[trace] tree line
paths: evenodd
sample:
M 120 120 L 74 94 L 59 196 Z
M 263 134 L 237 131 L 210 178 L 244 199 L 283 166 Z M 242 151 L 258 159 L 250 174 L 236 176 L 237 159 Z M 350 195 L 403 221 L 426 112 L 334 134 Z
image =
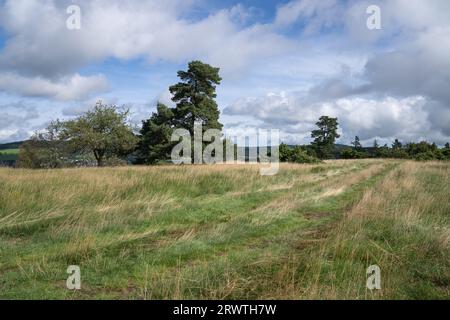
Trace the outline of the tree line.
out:
M 343 150 L 341 156 L 345 159 L 379 158 L 411 159 L 420 161 L 441 160 L 450 160 L 450 144 L 446 143 L 444 147 L 440 148 L 434 143 L 430 143 L 426 141 L 422 141 L 418 143 L 411 142 L 403 144 L 397 139 L 394 140 L 391 146 L 386 145 L 380 146 L 377 140 L 374 139 L 373 146 L 364 148 L 359 142 L 359 138 L 356 136 L 353 144 L 353 148 L 347 148 Z
M 109 166 L 129 163 L 140 164 L 155 164 L 169 161 L 171 152 L 176 143 L 172 141 L 172 133 L 177 129 L 184 129 L 193 136 L 195 123 L 201 123 L 203 133 L 210 129 L 222 130 L 223 126 L 219 121 L 220 113 L 216 100 L 216 87 L 221 84 L 220 70 L 200 61 L 191 61 L 187 70 L 178 72 L 179 82 L 169 88 L 175 107 L 170 107 L 158 102 L 156 112 L 143 122 L 140 130 L 136 131 L 129 119 L 129 110 L 98 102 L 93 109 L 72 120 L 65 121 L 55 120 L 42 132 L 38 132 L 29 140 L 22 144 L 20 148 L 18 166 L 26 168 L 58 168 L 76 166 Z M 441 160 L 450 159 L 450 147 L 448 143 L 442 150 L 435 145 L 426 142 L 402 144 L 396 139 L 390 148 L 387 145 L 380 147 L 376 140 L 372 148 L 363 148 L 358 137 L 352 142 L 354 148 L 336 149 L 336 140 L 340 138 L 338 131 L 338 119 L 326 116 L 322 116 L 317 123 L 317 129 L 311 132 L 312 144 L 307 146 L 289 146 L 281 143 L 279 150 L 280 162 L 315 163 L 325 159 L 343 158 L 354 159 L 374 157 L 379 158 L 396 158 L 426 160 Z M 224 149 L 226 144 L 224 139 Z

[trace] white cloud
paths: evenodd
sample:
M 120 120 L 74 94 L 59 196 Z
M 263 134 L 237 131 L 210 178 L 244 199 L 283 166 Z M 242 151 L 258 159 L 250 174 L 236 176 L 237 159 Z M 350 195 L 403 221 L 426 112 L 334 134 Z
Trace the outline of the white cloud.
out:
M 79 1 L 82 14 L 81 30 L 67 30 L 65 26 L 66 14 L 64 4 L 49 0 L 8 0 L 1 9 L 4 19 L 3 26 L 11 36 L 0 58 L 0 66 L 27 74 L 50 76 L 66 74 L 88 63 L 100 61 L 109 57 L 125 60 L 142 57 L 155 61 L 161 60 L 178 62 L 196 58 L 201 58 L 220 67 L 226 72 L 234 72 L 256 57 L 265 57 L 285 51 L 291 45 L 290 41 L 274 32 L 268 26 L 257 24 L 243 27 L 238 23 L 253 13 L 241 5 L 215 12 L 200 20 L 194 21 L 186 19 L 185 15 L 192 7 L 182 1 L 153 1 L 132 0 L 127 2 L 116 0 Z
M 106 79 L 101 76 L 81 76 L 76 73 L 83 67 L 98 63 L 110 58 L 126 61 L 142 58 L 152 63 L 162 61 L 178 63 L 194 59 L 201 59 L 221 68 L 222 75 L 229 77 L 242 76 L 244 68 L 260 59 L 278 55 L 293 49 L 293 42 L 273 31 L 271 26 L 254 23 L 244 27 L 243 23 L 249 20 L 254 11 L 241 5 L 217 11 L 201 19 L 192 20 L 188 18 L 191 11 L 195 9 L 196 1 L 169 0 L 171 1 L 141 0 L 122 1 L 118 0 L 77 1 L 81 8 L 81 30 L 67 30 L 66 25 L 67 14 L 66 8 L 72 1 L 40 0 L 6 0 L 0 7 L 0 25 L 9 37 L 0 54 L 0 90 L 25 96 L 40 96 L 63 100 L 84 99 L 92 93 L 104 90 L 106 86 Z
M 329 27 L 341 21 L 342 15 L 341 11 L 343 7 L 337 0 L 323 0 L 319 1 L 313 0 L 294 0 L 278 7 L 274 24 L 278 27 L 286 27 L 295 23 L 301 20 L 306 23 L 304 32 L 307 34 L 319 31 L 323 27 Z
M 28 139 L 33 133 L 34 132 L 25 130 L 17 129 L 12 129 L 10 130 L 0 130 L 0 143 L 14 142 L 18 141 L 22 141 Z
M 36 107 L 28 105 L 22 101 L 17 103 L 5 104 L 1 104 L 0 107 L 1 114 L 0 119 L 0 142 L 13 141 L 19 141 L 28 138 L 32 133 L 28 130 L 22 128 L 32 126 L 33 121 L 39 118 L 39 113 Z
M 306 25 L 305 29 L 311 29 L 309 18 L 312 22 L 320 27 L 330 23 L 340 31 L 334 50 L 341 52 L 345 45 L 353 52 L 365 52 L 367 56 L 367 63 L 358 73 L 324 76 L 308 90 L 299 93 L 291 92 L 269 97 L 241 100 L 230 106 L 226 111 L 231 113 L 251 115 L 269 125 L 281 123 L 287 125 L 286 129 L 291 132 L 299 131 L 311 124 L 310 116 L 319 117 L 320 113 L 338 116 L 343 122 L 344 137 L 359 134 L 365 138 L 382 137 L 390 138 L 395 137 L 414 140 L 429 138 L 441 143 L 450 139 L 450 58 L 450 5 L 448 1 L 436 0 L 424 2 L 419 0 L 359 1 L 340 2 L 326 1 L 320 4 L 305 0 L 295 0 L 279 8 L 277 16 L 278 25 L 294 24 L 300 22 Z M 375 3 L 381 7 L 383 31 L 372 31 L 365 27 L 367 17 L 365 8 Z M 295 113 L 301 112 L 302 117 L 298 118 Z M 330 14 L 333 18 L 323 21 Z M 242 113 L 238 109 L 248 110 Z M 298 125 L 291 124 L 298 120 Z
M 87 98 L 94 92 L 104 91 L 109 87 L 106 79 L 104 76 L 100 75 L 85 77 L 76 74 L 69 77 L 63 77 L 56 81 L 49 80 L 42 77 L 26 77 L 13 73 L 0 73 L 0 90 L 25 96 L 38 97 L 46 97 L 58 100 L 77 100 Z
M 323 114 L 338 116 L 342 122 L 344 140 L 357 133 L 364 139 L 397 137 L 407 139 L 430 138 L 439 142 L 450 138 L 450 23 L 450 2 L 446 0 L 399 0 L 325 1 L 295 0 L 279 6 L 273 23 L 262 24 L 251 18 L 256 12 L 241 5 L 213 12 L 193 20 L 191 15 L 199 1 L 172 0 L 166 1 L 134 0 L 126 1 L 114 0 L 78 1 L 82 10 L 82 30 L 70 31 L 65 28 L 66 8 L 73 1 L 39 0 L 6 0 L 0 7 L 0 25 L 9 37 L 0 54 L 0 90 L 24 96 L 35 96 L 61 100 L 85 99 L 107 88 L 107 81 L 103 75 L 80 76 L 80 68 L 113 58 L 125 61 L 142 58 L 152 62 L 184 63 L 192 59 L 200 59 L 222 68 L 223 84 L 220 88 L 228 105 L 224 113 L 230 128 L 257 124 L 268 127 L 282 127 L 290 139 L 307 140 L 315 121 Z M 383 31 L 371 31 L 366 28 L 366 7 L 373 4 L 381 5 Z M 166 87 L 154 88 L 153 92 L 163 92 Z M 159 97 L 168 103 L 169 97 L 165 94 Z M 84 109 L 77 105 L 71 107 L 74 111 Z
M 354 98 L 343 98 L 327 102 L 320 102 L 309 104 L 302 104 L 304 100 L 303 96 L 296 94 L 283 92 L 279 93 L 271 93 L 264 97 L 239 99 L 224 111 L 226 115 L 243 115 L 252 117 L 251 123 L 260 123 L 260 127 L 278 129 L 282 131 L 284 136 L 301 143 L 308 143 L 311 130 L 315 127 L 315 123 L 323 115 L 338 117 L 340 123 L 343 143 L 349 143 L 356 134 L 364 141 L 370 141 L 377 138 L 387 142 L 397 138 L 408 141 L 414 141 L 428 138 L 441 143 L 445 142 L 445 136 L 435 127 L 430 119 L 430 109 L 425 98 L 420 96 L 414 96 L 400 99 L 392 97 L 386 97 L 382 99 Z M 248 123 L 231 126 L 233 130 L 237 131 L 239 126 L 248 126 Z

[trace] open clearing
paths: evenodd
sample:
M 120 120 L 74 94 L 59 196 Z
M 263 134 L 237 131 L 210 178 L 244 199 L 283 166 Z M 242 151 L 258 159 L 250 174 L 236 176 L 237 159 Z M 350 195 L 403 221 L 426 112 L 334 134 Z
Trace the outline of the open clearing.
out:
M 282 165 L 279 174 L 273 177 L 260 177 L 257 166 L 246 165 L 226 166 L 139 167 L 37 171 L 0 169 L 0 298 L 11 299 L 268 299 L 408 299 L 450 298 L 450 163 L 436 162 L 423 163 L 387 160 L 363 160 L 359 161 L 331 161 L 321 165 Z M 81 266 L 82 290 L 75 292 L 65 289 L 68 265 Z M 371 264 L 381 267 L 382 290 L 366 290 L 366 270 Z

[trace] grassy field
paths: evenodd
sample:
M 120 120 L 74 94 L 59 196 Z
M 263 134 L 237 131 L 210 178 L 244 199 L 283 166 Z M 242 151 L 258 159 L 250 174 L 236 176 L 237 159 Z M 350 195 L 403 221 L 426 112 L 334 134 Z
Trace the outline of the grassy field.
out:
M 19 149 L 7 149 L 3 150 L 0 150 L 0 155 L 18 155 L 19 151 Z
M 0 169 L 0 299 L 108 299 L 417 299 L 450 299 L 450 163 L 429 162 L 425 163 L 383 160 L 362 160 L 358 161 L 334 161 L 321 165 L 283 165 L 278 175 L 271 177 L 261 177 L 256 166 L 223 166 L 145 167 L 36 171 Z M 65 288 L 66 270 L 69 265 L 80 265 L 82 274 L 82 290 L 73 293 Z M 366 268 L 375 264 L 381 267 L 382 290 L 369 291 L 366 287 Z

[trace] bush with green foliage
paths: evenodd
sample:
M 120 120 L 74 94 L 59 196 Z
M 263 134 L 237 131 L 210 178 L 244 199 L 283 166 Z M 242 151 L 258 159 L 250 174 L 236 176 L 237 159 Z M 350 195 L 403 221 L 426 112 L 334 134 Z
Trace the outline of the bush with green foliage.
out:
M 425 152 L 419 153 L 414 156 L 413 159 L 419 161 L 426 161 L 441 160 L 445 160 L 445 158 L 441 155 L 443 154 L 438 154 L 438 152 L 427 151 Z
M 442 153 L 445 159 L 450 160 L 450 144 L 448 143 L 447 142 L 445 146 L 443 150 L 442 148 Z
M 307 151 L 298 146 L 291 147 L 283 143 L 283 144 L 280 145 L 279 150 L 280 161 L 282 162 L 301 163 L 319 163 L 320 161 L 319 159 L 308 155 Z
M 443 149 L 439 149 L 439 147 L 434 143 L 429 143 L 426 141 L 422 141 L 418 143 L 408 143 L 404 145 L 397 139 L 396 139 L 393 144 L 391 149 L 386 145 L 383 147 L 377 149 L 375 155 L 376 157 L 385 158 L 412 159 L 420 161 L 443 160 L 450 160 L 450 146 L 446 145 Z
M 348 148 L 347 148 L 342 151 L 341 156 L 344 159 L 361 159 L 370 158 L 370 155 L 366 152 L 362 151 L 358 151 L 354 149 Z

